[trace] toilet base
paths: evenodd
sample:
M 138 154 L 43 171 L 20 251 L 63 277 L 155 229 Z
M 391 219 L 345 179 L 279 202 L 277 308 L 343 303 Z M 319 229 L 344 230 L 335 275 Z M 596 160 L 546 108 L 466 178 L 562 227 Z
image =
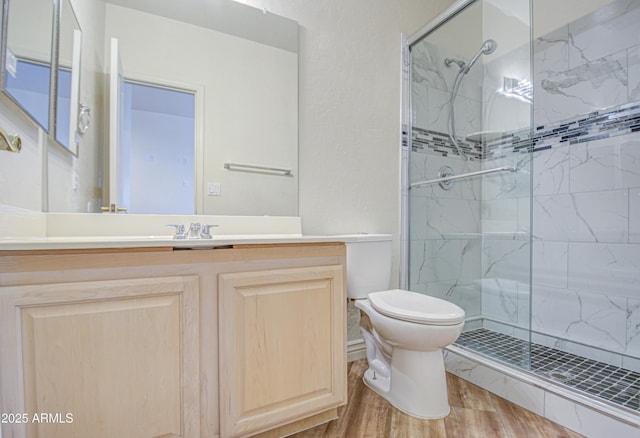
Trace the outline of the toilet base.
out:
M 366 371 L 363 380 L 366 385 L 384 398 L 396 408 L 409 415 L 424 419 L 436 419 L 446 417 L 450 411 L 442 349 L 424 352 L 394 348 L 391 361 L 391 373 L 389 377 L 378 375 L 370 368 Z

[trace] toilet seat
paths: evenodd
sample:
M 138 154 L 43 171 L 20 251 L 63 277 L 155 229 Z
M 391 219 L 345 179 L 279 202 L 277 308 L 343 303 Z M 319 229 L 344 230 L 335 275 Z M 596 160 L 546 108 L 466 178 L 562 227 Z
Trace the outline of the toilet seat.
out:
M 463 323 L 465 315 L 464 310 L 454 304 L 444 300 L 418 293 L 396 289 L 392 290 L 371 293 L 368 295 L 369 301 L 374 309 L 380 313 L 389 317 L 397 319 L 421 324 L 445 326 Z

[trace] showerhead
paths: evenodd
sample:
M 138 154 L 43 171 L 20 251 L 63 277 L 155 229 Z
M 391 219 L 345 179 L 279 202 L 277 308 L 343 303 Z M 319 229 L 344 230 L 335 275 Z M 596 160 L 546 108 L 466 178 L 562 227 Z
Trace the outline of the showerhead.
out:
M 463 72 L 464 74 L 468 73 L 472 66 L 476 63 L 480 56 L 484 54 L 486 55 L 491 54 L 497 49 L 497 45 L 496 41 L 492 39 L 487 39 L 483 44 L 481 48 L 466 66 L 464 67 Z
M 497 49 L 497 45 L 496 41 L 492 39 L 487 39 L 483 44 L 481 50 L 483 54 L 487 55 L 491 54 Z

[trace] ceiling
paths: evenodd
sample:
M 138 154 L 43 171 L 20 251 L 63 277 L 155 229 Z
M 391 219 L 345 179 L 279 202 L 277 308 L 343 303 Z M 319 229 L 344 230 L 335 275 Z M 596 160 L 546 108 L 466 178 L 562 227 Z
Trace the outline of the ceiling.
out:
M 297 53 L 298 49 L 297 32 L 297 22 L 232 0 L 103 0 L 107 3 L 133 9 L 211 29 Z

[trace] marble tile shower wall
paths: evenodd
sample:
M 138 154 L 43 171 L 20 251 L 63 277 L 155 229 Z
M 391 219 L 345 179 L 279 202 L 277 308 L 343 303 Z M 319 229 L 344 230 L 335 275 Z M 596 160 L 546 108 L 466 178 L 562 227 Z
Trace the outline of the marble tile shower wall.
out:
M 550 149 L 533 153 L 533 262 L 532 327 L 535 341 L 640 371 L 640 132 L 631 127 L 621 135 L 589 141 L 554 143 Z M 627 107 L 640 99 L 640 33 L 636 30 L 640 17 L 640 1 L 624 0 L 611 3 L 597 12 L 569 24 L 534 42 L 534 124 L 539 127 L 607 108 Z M 589 347 L 603 348 L 601 353 Z
M 533 217 L 533 329 L 542 334 L 626 355 L 622 357 L 594 357 L 609 362 L 622 360 L 624 365 L 635 370 L 640 369 L 640 132 L 628 135 L 557 148 L 535 154 L 533 166 L 534 178 Z M 557 341 L 540 336 L 542 343 L 554 345 Z M 582 352 L 578 344 L 569 348 Z
M 534 116 L 536 127 L 588 114 L 596 110 L 615 107 L 640 100 L 640 35 L 636 29 L 640 20 L 640 3 L 636 0 L 620 0 L 613 2 L 597 11 L 558 29 L 534 41 L 534 93 L 535 97 Z

